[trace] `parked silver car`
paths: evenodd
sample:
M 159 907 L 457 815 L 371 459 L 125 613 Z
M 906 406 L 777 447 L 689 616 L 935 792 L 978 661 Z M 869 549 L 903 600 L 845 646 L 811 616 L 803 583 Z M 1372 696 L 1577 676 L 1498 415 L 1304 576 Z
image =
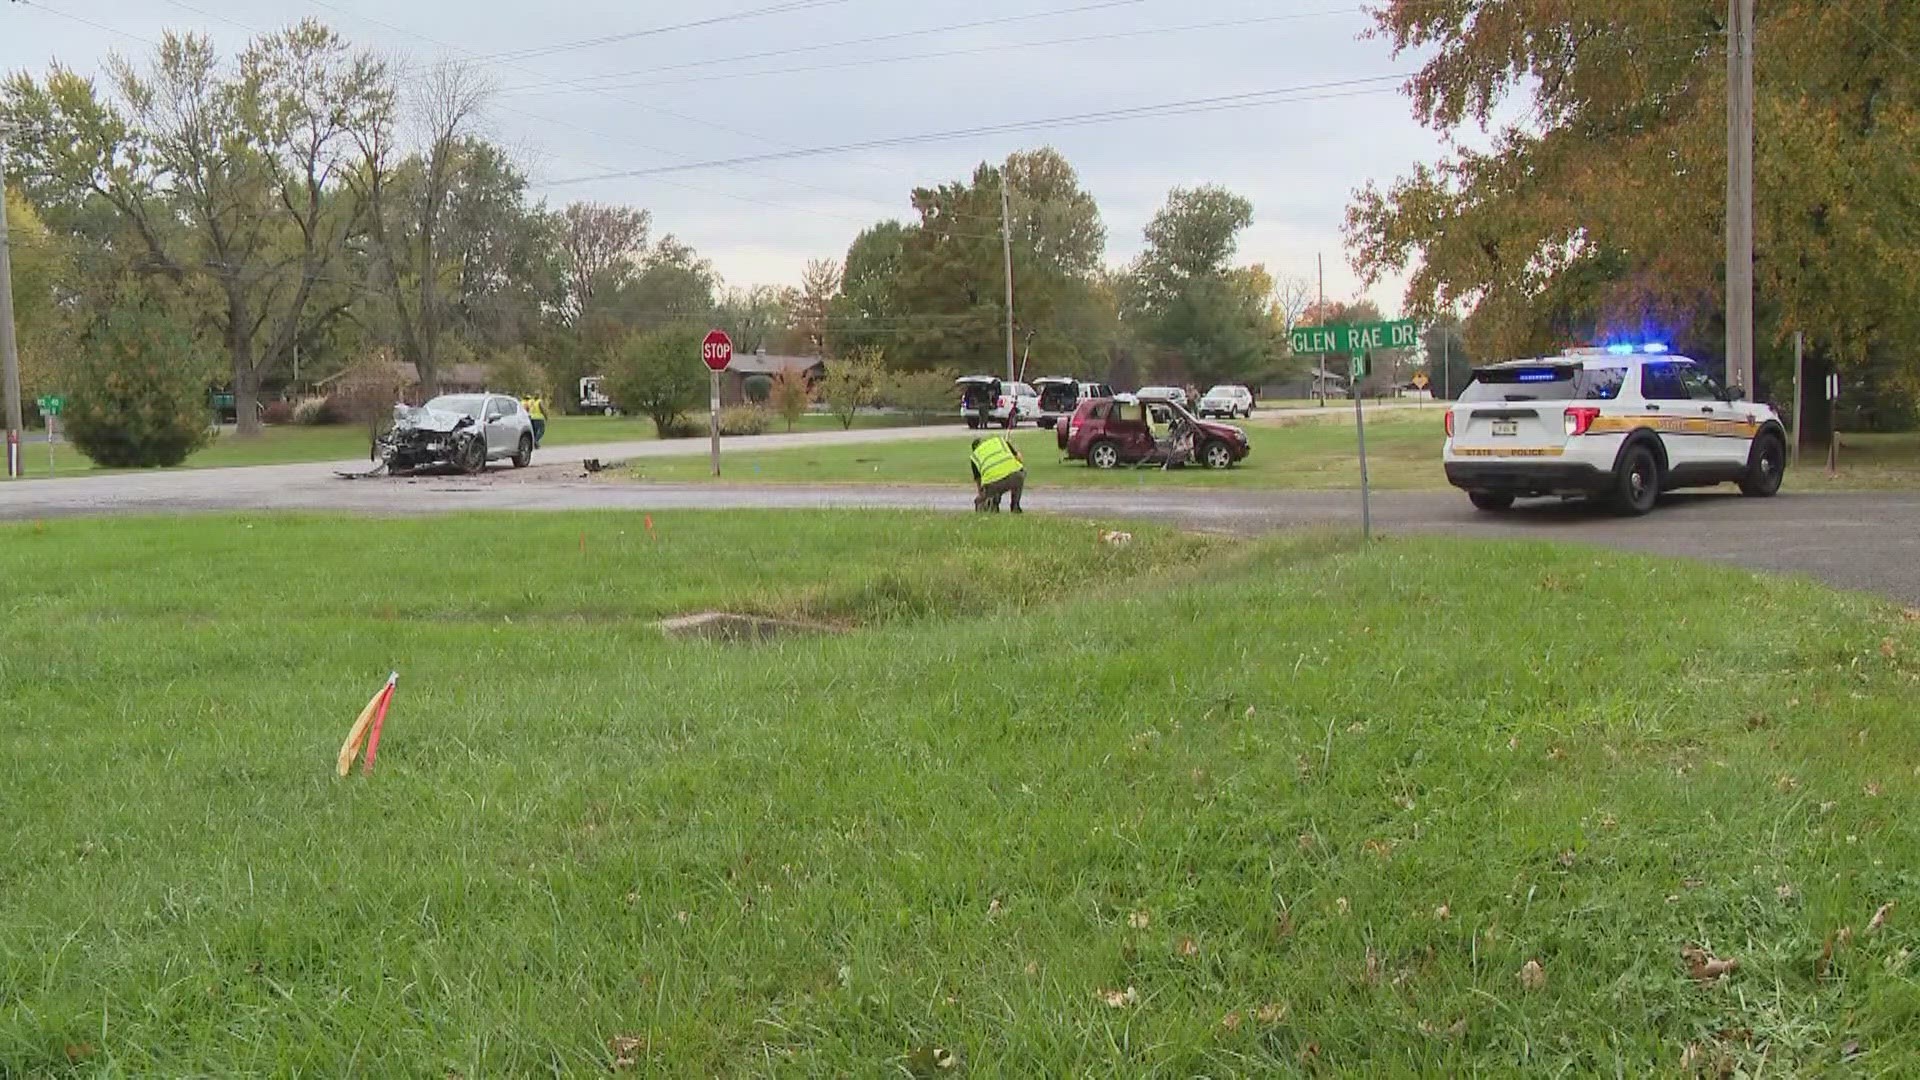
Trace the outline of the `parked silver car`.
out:
M 481 472 L 489 461 L 507 459 L 517 468 L 530 464 L 534 443 L 531 419 L 515 397 L 502 394 L 442 394 L 419 407 L 395 406 L 393 426 L 374 441 L 373 458 L 385 464 L 390 473 L 408 472 L 433 466 L 452 466 L 469 473 Z

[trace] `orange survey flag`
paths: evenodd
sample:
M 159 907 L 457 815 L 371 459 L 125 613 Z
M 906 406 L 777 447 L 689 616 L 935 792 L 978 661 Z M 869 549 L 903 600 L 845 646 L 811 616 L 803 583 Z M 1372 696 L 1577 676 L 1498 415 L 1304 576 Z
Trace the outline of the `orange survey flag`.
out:
M 391 674 L 382 689 L 376 693 L 359 715 L 351 728 L 338 756 L 337 767 L 338 775 L 344 777 L 348 775 L 363 743 L 367 741 L 370 731 L 374 731 L 376 741 L 379 722 L 383 720 L 397 683 L 397 672 Z M 371 768 L 374 749 L 370 747 L 366 767 Z

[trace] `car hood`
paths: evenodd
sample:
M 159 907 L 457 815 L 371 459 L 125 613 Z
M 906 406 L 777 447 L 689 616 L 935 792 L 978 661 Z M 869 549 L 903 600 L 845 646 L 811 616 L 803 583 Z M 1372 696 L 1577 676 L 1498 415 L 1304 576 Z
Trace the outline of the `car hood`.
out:
M 1246 435 L 1243 429 L 1237 426 L 1196 419 L 1196 425 L 1199 430 L 1208 434 L 1236 441 L 1246 442 Z
M 468 414 L 448 412 L 419 407 L 396 406 L 394 413 L 394 426 L 396 430 L 407 430 L 430 433 L 447 434 L 474 422 Z

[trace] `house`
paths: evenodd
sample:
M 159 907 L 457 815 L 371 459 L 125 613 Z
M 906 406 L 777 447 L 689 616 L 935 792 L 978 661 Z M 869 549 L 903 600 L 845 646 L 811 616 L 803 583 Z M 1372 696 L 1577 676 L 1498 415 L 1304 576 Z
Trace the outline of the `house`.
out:
M 749 376 L 762 375 L 772 378 L 783 371 L 796 371 L 804 374 L 810 387 L 816 385 L 825 375 L 826 364 L 823 358 L 815 356 L 792 356 L 766 353 L 764 349 L 751 353 L 735 353 L 722 381 L 722 402 L 726 405 L 736 405 L 745 402 L 744 383 Z
M 1259 388 L 1258 399 L 1265 401 L 1301 400 L 1325 398 L 1330 399 L 1346 399 L 1348 395 L 1348 378 L 1330 370 L 1323 374 L 1315 370 L 1283 381 L 1270 382 Z

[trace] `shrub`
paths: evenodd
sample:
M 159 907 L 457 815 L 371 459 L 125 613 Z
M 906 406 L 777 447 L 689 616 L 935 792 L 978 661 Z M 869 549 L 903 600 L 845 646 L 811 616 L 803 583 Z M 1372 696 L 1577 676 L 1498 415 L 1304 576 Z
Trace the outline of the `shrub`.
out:
M 264 404 L 261 415 L 264 423 L 276 425 L 290 423 L 293 417 L 294 408 L 293 403 L 283 400 L 275 400 Z
M 67 373 L 73 390 L 71 405 L 63 417 L 69 438 L 94 462 L 107 467 L 175 466 L 212 440 L 207 389 L 210 374 L 186 321 L 158 304 L 127 301 L 104 312 L 87 331 Z
M 770 399 L 774 382 L 768 375 L 756 373 L 748 376 L 743 381 L 742 391 L 747 401 L 755 405 L 767 405 Z
M 754 436 L 764 434 L 769 426 L 771 418 L 766 410 L 756 405 L 745 405 L 724 409 L 719 416 L 720 433 L 724 436 Z
M 524 348 L 516 347 L 499 355 L 487 368 L 488 388 L 493 391 L 512 394 L 520 398 L 538 396 L 551 400 L 553 396 L 550 376 L 544 367 L 529 358 Z
M 955 401 L 954 372 L 943 370 L 893 373 L 888 379 L 882 400 L 886 404 L 923 419 L 939 416 L 953 409 Z
M 294 423 L 307 426 L 333 425 L 345 422 L 346 418 L 331 397 L 314 397 L 302 400 L 292 409 L 292 419 Z
M 699 362 L 701 337 L 697 331 L 672 329 L 631 336 L 610 359 L 606 383 L 607 394 L 627 412 L 649 416 L 661 438 L 673 438 L 678 422 L 699 403 L 708 387 L 709 377 Z
M 797 421 L 805 415 L 810 403 L 810 393 L 805 373 L 784 368 L 772 379 L 771 398 L 774 409 L 786 422 L 788 432 L 792 431 Z
M 704 423 L 699 423 L 683 415 L 674 418 L 662 427 L 656 419 L 658 435 L 662 440 L 687 439 L 709 435 L 708 426 Z
M 880 350 L 871 347 L 858 350 L 852 356 L 830 362 L 822 393 L 833 413 L 842 423 L 844 429 L 850 429 L 859 410 L 875 403 L 885 381 L 885 373 L 882 367 Z

